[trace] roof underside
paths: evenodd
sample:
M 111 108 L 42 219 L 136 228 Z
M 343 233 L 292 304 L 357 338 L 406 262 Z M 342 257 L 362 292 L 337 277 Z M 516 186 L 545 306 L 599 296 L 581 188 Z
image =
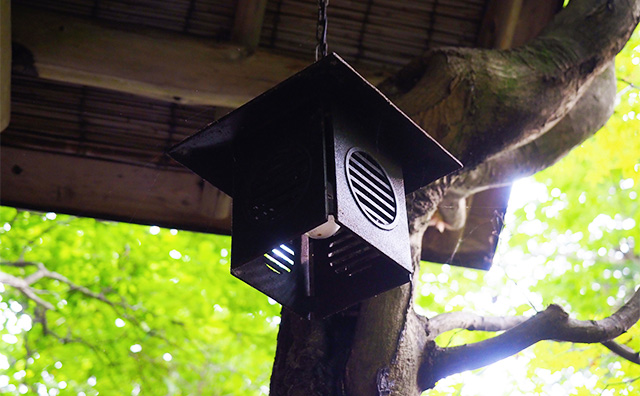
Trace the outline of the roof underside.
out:
M 133 2 L 125 0 L 31 0 L 28 6 L 13 4 L 13 71 L 11 81 L 11 123 L 2 133 L 1 176 L 2 204 L 45 211 L 55 211 L 103 218 L 218 233 L 230 233 L 230 198 L 180 167 L 164 154 L 169 147 L 314 61 L 316 1 L 286 0 L 149 0 Z M 505 11 L 492 11 L 491 0 L 332 0 L 329 9 L 328 45 L 375 84 L 432 46 L 494 46 Z M 485 259 L 496 243 L 492 240 L 468 253 Z M 456 245 L 424 257 L 449 262 Z M 499 213 L 503 212 L 508 194 L 502 194 L 494 204 Z M 465 259 L 466 265 L 486 268 L 470 259 Z M 557 8 L 557 0 L 548 0 L 548 9 Z

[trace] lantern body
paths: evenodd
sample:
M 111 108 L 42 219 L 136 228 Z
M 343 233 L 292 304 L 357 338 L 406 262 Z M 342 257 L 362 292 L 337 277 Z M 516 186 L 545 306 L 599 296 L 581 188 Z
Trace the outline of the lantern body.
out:
M 233 198 L 231 273 L 304 317 L 323 317 L 370 297 L 410 281 L 412 268 L 404 193 L 410 192 L 460 167 L 459 163 L 336 55 L 332 54 L 299 73 L 176 146 L 169 154 Z M 341 227 L 334 236 L 322 235 L 323 239 L 310 238 L 307 233 L 332 220 Z M 330 225 L 322 229 L 336 230 Z

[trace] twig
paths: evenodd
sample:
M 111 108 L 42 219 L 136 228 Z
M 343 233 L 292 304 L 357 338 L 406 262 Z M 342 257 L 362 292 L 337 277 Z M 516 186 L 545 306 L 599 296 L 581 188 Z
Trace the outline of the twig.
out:
M 22 268 L 33 266 L 37 266 L 38 264 L 39 263 L 27 261 L 15 261 L 17 262 L 11 261 L 0 261 L 0 265 L 4 266 Z
M 640 377 L 635 377 L 637 378 L 634 378 L 626 380 L 620 382 L 612 383 L 607 384 L 603 389 L 600 394 L 602 395 L 606 389 L 607 391 L 607 389 L 612 386 L 623 385 L 627 385 L 639 380 L 640 380 Z
M 55 308 L 52 304 L 44 300 L 37 295 L 34 290 L 26 280 L 9 274 L 4 272 L 0 271 L 0 283 L 8 285 L 14 287 L 29 299 L 33 301 L 40 306 L 48 310 L 54 310 Z
M 20 254 L 20 259 L 17 261 L 21 262 L 23 261 L 25 253 L 28 251 L 29 247 L 35 243 L 36 241 L 55 228 L 61 225 L 65 225 L 69 224 L 70 220 L 63 221 L 58 221 L 50 225 L 43 230 L 37 235 L 35 236 L 24 245 Z
M 606 341 L 601 343 L 612 352 L 621 357 L 633 363 L 640 365 L 640 353 L 635 351 L 626 345 L 620 344 L 614 341 L 610 340 L 611 341 Z
M 618 81 L 626 83 L 629 86 L 636 89 L 640 89 L 640 86 L 623 78 L 619 77 L 617 79 Z
M 433 340 L 439 335 L 445 332 L 456 329 L 464 329 L 474 331 L 501 331 L 510 329 L 523 322 L 529 319 L 528 317 L 519 317 L 515 316 L 507 317 L 484 317 L 476 314 L 463 312 L 452 312 L 438 315 L 429 320 L 429 331 L 428 340 Z
M 84 286 L 76 284 L 63 275 L 57 272 L 50 270 L 42 263 L 18 261 L 16 262 L 3 262 L 2 264 L 8 266 L 19 267 L 36 266 L 37 270 L 24 278 L 20 278 L 10 274 L 0 271 L 0 283 L 6 284 L 15 288 L 28 298 L 33 301 L 45 310 L 55 310 L 55 306 L 37 295 L 47 292 L 47 291 L 34 288 L 32 285 L 45 278 L 56 280 L 67 285 L 70 292 L 78 292 L 86 296 L 100 301 L 111 307 L 117 315 L 123 317 L 147 334 L 161 339 L 173 347 L 179 348 L 181 347 L 158 332 L 153 330 L 147 331 L 143 329 L 139 320 L 129 312 L 141 311 L 147 313 L 157 316 L 153 313 L 139 307 L 129 305 L 122 296 L 119 302 L 113 301 L 108 298 L 102 293 L 97 293 Z M 172 319 L 171 323 L 175 325 L 185 326 L 183 322 Z M 46 322 L 42 322 L 45 334 L 47 333 Z

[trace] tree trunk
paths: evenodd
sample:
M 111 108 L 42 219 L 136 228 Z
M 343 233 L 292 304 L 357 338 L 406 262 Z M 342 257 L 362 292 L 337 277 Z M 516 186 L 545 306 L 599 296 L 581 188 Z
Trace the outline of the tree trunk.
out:
M 397 105 L 464 163 L 465 169 L 438 181 L 407 197 L 411 246 L 416 272 L 418 268 L 422 236 L 439 203 L 447 196 L 464 197 L 484 189 L 507 183 L 515 178 L 532 174 L 552 164 L 600 128 L 611 114 L 616 85 L 610 66 L 613 58 L 626 42 L 640 18 L 640 1 L 573 0 L 535 40 L 515 50 L 447 49 L 434 50 L 414 62 L 380 87 Z M 416 314 L 413 308 L 414 284 L 406 284 L 324 320 L 307 321 L 283 309 L 277 349 L 271 383 L 271 396 L 313 395 L 330 396 L 414 396 L 433 386 L 438 379 L 439 349 L 429 336 L 429 320 Z

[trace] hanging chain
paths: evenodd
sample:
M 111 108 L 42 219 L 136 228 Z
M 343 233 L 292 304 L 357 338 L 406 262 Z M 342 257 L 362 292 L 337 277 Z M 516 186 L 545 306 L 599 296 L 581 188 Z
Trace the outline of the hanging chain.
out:
M 316 50 L 316 61 L 317 61 L 326 56 L 328 52 L 327 37 L 327 8 L 330 0 L 318 0 L 318 20 L 316 34 L 317 43 Z

